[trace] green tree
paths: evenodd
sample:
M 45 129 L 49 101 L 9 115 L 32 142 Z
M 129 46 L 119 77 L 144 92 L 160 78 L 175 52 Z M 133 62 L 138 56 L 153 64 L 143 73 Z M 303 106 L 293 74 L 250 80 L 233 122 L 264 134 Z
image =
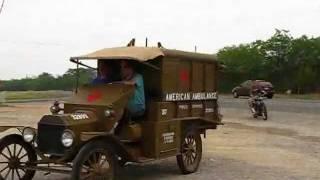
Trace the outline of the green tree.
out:
M 0 91 L 18 91 L 33 90 L 37 91 L 50 90 L 72 90 L 74 89 L 76 84 L 77 70 L 75 69 L 68 69 L 67 72 L 60 76 L 55 77 L 52 75 L 48 73 L 43 73 L 38 76 L 29 78 L 15 79 L 1 82 Z M 79 69 L 79 85 L 82 85 L 91 81 L 95 74 L 95 71 L 90 69 L 80 68 Z
M 222 75 L 220 91 L 226 91 L 230 92 L 231 88 L 243 81 L 247 79 L 264 79 L 272 82 L 279 93 L 291 88 L 296 93 L 300 93 L 320 91 L 320 81 L 318 80 L 320 77 L 320 38 L 310 38 L 306 36 L 303 36 L 299 38 L 294 38 L 290 35 L 289 31 L 277 29 L 274 35 L 265 41 L 260 40 L 247 44 L 242 44 L 237 46 L 225 47 L 218 52 L 218 59 L 227 66 L 226 67 Z
M 320 66 L 319 62 L 320 58 L 320 44 L 318 39 L 311 38 L 311 39 L 306 36 L 303 36 L 292 41 L 292 50 L 289 55 L 291 62 L 290 67 L 292 72 L 293 86 L 292 88 L 298 93 L 309 92 L 316 89 L 319 84 L 317 79 L 320 77 L 319 70 Z
M 218 52 L 218 58 L 222 63 L 226 65 L 221 83 L 222 89 L 225 90 L 229 89 L 234 86 L 247 79 L 265 78 L 264 77 L 262 66 L 264 59 L 264 57 L 260 54 L 259 49 L 249 44 L 245 45 L 235 46 L 224 48 Z

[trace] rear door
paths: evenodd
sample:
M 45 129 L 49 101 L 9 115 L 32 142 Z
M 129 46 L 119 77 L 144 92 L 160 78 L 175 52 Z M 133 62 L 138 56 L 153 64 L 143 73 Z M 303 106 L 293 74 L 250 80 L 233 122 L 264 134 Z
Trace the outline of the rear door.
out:
M 250 80 L 248 80 L 244 82 L 240 85 L 242 87 L 240 87 L 238 92 L 239 94 L 240 95 L 245 96 L 249 96 L 250 94 L 250 90 L 252 85 L 252 81 Z

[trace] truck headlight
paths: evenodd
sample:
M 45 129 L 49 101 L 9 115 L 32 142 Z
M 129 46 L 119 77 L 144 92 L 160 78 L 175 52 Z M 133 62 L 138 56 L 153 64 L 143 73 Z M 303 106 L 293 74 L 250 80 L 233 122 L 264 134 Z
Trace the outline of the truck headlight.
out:
M 74 136 L 72 132 L 73 131 L 67 130 L 65 131 L 64 131 L 61 137 L 61 141 L 64 147 L 68 147 L 72 146 L 74 140 Z
M 59 108 L 56 106 L 51 106 L 50 108 L 50 112 L 53 114 L 55 114 L 59 112 Z
M 58 114 L 62 109 L 63 111 L 62 107 L 61 109 L 59 105 L 61 104 L 57 101 L 54 102 L 54 103 L 50 108 L 51 113 L 54 114 Z
M 114 115 L 114 111 L 111 109 L 107 109 L 107 111 L 106 109 L 104 113 L 106 117 L 109 117 Z
M 28 142 L 29 143 L 33 141 L 35 137 L 35 130 L 29 127 L 25 127 L 27 128 L 24 128 L 22 134 L 24 141 Z

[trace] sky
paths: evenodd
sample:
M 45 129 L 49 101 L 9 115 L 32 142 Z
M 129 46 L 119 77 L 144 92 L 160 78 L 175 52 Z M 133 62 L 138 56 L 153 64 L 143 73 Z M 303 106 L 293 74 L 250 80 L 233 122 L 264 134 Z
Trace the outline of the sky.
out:
M 304 34 L 316 37 L 320 36 L 320 0 L 164 0 L 160 1 L 140 0 L 67 0 L 60 1 L 52 0 L 6 0 L 0 18 L 0 79 L 4 80 L 16 78 L 32 77 L 43 72 L 48 72 L 55 75 L 63 74 L 68 68 L 72 68 L 76 66 L 68 61 L 69 57 L 85 54 L 103 48 L 110 47 L 125 46 L 132 38 L 136 38 L 136 45 L 143 46 L 146 37 L 148 37 L 150 46 L 155 46 L 159 40 L 165 48 L 193 51 L 196 45 L 198 52 L 209 53 L 217 53 L 222 47 L 244 43 L 249 43 L 258 39 L 266 39 L 274 34 L 275 28 L 289 30 L 294 37 L 298 37 Z

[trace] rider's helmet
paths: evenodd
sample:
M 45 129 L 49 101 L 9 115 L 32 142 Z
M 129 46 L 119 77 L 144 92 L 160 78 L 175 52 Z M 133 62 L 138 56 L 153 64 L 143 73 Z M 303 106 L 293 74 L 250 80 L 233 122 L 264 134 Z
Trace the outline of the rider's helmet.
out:
M 255 96 L 261 94 L 259 93 L 263 93 L 262 92 L 260 88 L 255 88 L 253 89 L 252 90 L 252 95 Z

